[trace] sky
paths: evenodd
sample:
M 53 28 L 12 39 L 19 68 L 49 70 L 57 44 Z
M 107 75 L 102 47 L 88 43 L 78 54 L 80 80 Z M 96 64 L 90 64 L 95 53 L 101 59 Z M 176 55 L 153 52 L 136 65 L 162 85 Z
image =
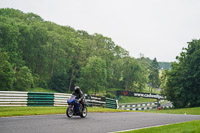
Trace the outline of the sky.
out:
M 132 57 L 139 58 L 141 52 L 146 57 L 155 58 L 159 61 L 171 62 L 176 61 L 176 56 L 179 56 L 183 47 L 187 47 L 187 43 L 195 39 L 200 39 L 200 0 L 0 0 L 0 8 L 11 8 L 18 9 L 26 13 L 31 12 L 41 16 L 44 20 L 53 22 L 60 25 L 69 26 L 77 30 L 83 30 L 91 34 L 98 33 L 110 38 L 118 45 L 127 50 Z

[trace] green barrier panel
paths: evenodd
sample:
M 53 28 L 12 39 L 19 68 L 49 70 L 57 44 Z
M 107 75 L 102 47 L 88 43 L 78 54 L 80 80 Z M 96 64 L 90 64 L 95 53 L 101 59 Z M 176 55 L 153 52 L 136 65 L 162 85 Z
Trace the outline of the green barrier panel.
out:
M 115 99 L 106 98 L 106 108 L 111 108 L 116 109 L 117 108 L 116 101 Z
M 46 93 L 32 92 L 28 92 L 28 101 L 27 106 L 53 106 L 54 104 L 54 93 Z
M 116 109 L 118 107 L 114 106 L 110 106 L 108 105 L 105 107 L 110 108 Z

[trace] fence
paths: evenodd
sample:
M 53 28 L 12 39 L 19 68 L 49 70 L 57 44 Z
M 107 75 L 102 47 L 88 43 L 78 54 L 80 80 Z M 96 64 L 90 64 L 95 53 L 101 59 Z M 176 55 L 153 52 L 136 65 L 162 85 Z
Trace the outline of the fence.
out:
M 71 95 L 72 94 L 58 93 L 52 93 L 34 92 L 30 92 L 12 91 L 0 91 L 0 106 L 67 106 L 67 100 Z M 86 104 L 89 106 L 99 106 L 109 108 L 115 108 L 116 110 L 118 102 L 114 99 L 107 98 L 98 96 L 91 95 L 87 95 L 86 93 Z

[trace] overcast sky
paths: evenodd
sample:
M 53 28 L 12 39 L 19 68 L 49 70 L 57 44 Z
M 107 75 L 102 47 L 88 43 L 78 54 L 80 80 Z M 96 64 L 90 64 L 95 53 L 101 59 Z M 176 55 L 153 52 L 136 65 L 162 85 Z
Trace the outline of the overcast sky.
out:
M 175 57 L 181 53 L 183 47 L 187 47 L 187 43 L 193 39 L 200 39 L 200 0 L 0 0 L 0 8 L 11 8 L 18 9 L 26 13 L 28 12 L 32 12 L 40 16 L 45 20 L 54 22 L 60 25 L 65 25 L 70 26 L 77 30 L 84 30 L 91 34 L 98 33 L 111 38 L 116 44 L 121 46 L 129 52 L 131 56 L 138 58 L 141 52 L 145 57 L 149 57 L 152 59 L 156 57 L 158 61 L 166 61 L 168 62 L 175 61 Z

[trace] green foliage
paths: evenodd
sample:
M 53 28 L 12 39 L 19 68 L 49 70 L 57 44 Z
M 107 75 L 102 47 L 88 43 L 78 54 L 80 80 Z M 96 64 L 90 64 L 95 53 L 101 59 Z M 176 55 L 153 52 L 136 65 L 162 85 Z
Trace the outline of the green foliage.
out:
M 43 87 L 41 88 L 47 89 L 48 88 L 48 84 L 47 83 L 44 79 L 40 79 L 38 86 L 39 87 Z
M 164 69 L 170 70 L 171 68 L 171 63 L 167 62 L 158 62 L 159 66 L 159 68 L 162 70 L 166 70 Z
M 169 70 L 165 69 L 166 70 L 162 71 L 160 79 L 160 81 L 161 85 L 160 83 L 161 92 L 163 95 L 165 88 L 166 90 L 166 85 L 168 80 L 168 76 Z
M 30 69 L 27 68 L 29 67 L 24 66 L 16 73 L 16 77 L 15 88 L 17 90 L 24 91 L 33 86 L 34 83 L 32 74 L 31 73 Z
M 144 77 L 143 72 L 145 71 L 143 71 L 141 66 L 136 59 L 128 57 L 126 58 L 124 58 L 123 61 L 122 68 L 123 66 L 122 72 L 122 76 L 124 84 L 125 89 L 127 90 L 136 89 L 135 87 L 141 87 L 140 86 L 142 83 L 143 85 L 143 80 L 145 83 L 145 79 L 144 81 L 143 78 Z M 139 84 L 139 86 L 137 85 Z
M 151 63 L 149 67 L 150 72 L 149 77 L 149 83 L 151 87 L 155 88 L 159 88 L 160 84 L 159 75 L 159 66 L 157 61 L 155 57 L 154 59 Z
M 7 53 L 5 52 L 1 52 L 0 50 L 0 90 L 9 91 L 7 90 L 12 90 L 13 88 L 13 84 L 15 79 L 14 74 L 14 70 L 12 68 L 11 64 L 9 62 L 9 57 Z
M 67 92 L 68 86 L 67 82 L 68 80 L 68 76 L 65 74 L 61 74 L 59 75 L 54 75 L 51 79 L 49 84 L 49 88 L 56 91 L 61 92 Z
M 105 97 L 112 98 L 112 99 L 116 99 L 116 95 L 113 94 L 108 92 L 109 93 L 106 93 Z
M 194 41 L 188 43 L 188 48 L 182 49 L 185 51 L 181 52 L 181 53 L 179 57 L 177 57 L 178 62 L 174 62 L 172 65 L 172 68 L 167 75 L 167 81 L 166 86 L 163 93 L 167 96 L 168 100 L 172 101 L 174 106 L 178 108 L 183 107 L 191 107 L 200 106 L 200 95 L 199 97 L 200 91 L 200 64 L 200 40 L 192 40 Z
M 21 82 L 26 80 L 19 78 L 23 76 L 21 68 L 26 67 L 31 71 L 33 80 L 30 77 L 30 83 L 33 81 L 32 87 L 50 88 L 60 92 L 70 92 L 75 85 L 80 85 L 84 92 L 89 92 L 96 93 L 100 90 L 108 88 L 118 88 L 130 90 L 134 90 L 136 89 L 142 91 L 145 87 L 148 81 L 148 67 L 151 61 L 149 58 L 139 61 L 130 57 L 128 51 L 117 45 L 112 40 L 112 39 L 96 33 L 92 35 L 88 34 L 86 31 L 76 30 L 67 26 L 61 26 L 54 23 L 45 21 L 38 15 L 31 13 L 24 13 L 18 10 L 6 8 L 7 9 L 0 9 L 0 48 L 2 52 L 6 52 L 9 57 L 8 63 L 10 64 L 9 71 L 15 71 L 16 73 L 12 80 L 8 78 L 9 84 L 5 89 L 11 90 L 15 78 Z M 16 81 L 13 89 L 19 89 L 23 86 Z M 29 83 L 28 85 L 23 87 L 30 87 Z M 21 89 L 25 91 L 25 88 Z
M 38 87 L 40 82 L 40 78 L 38 74 L 33 74 L 33 83 L 34 81 L 33 85 L 35 85 L 32 87 Z
M 37 87 L 35 88 L 30 88 L 26 91 L 31 92 L 48 92 L 53 93 L 57 93 L 59 92 L 54 90 L 48 89 L 46 89 Z
M 84 91 L 92 89 L 95 93 L 96 94 L 99 90 L 105 86 L 107 77 L 106 64 L 105 60 L 102 59 L 98 57 L 94 56 L 94 57 L 89 58 L 88 62 L 86 66 L 82 68 L 80 80 L 79 84 L 81 85 Z

